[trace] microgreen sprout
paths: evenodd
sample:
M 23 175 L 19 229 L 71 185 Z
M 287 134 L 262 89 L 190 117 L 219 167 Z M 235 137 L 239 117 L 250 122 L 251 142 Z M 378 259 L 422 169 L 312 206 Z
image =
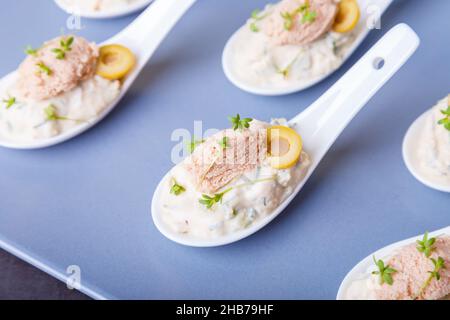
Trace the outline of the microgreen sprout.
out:
M 249 27 L 251 31 L 257 33 L 255 32 L 259 32 L 259 29 L 255 22 L 251 22 L 253 23 L 250 23 Z
M 225 149 L 229 147 L 229 138 L 225 136 L 219 141 L 219 145 L 220 145 L 222 149 Z
M 295 19 L 299 13 L 302 15 L 301 23 L 305 24 L 306 23 L 310 23 L 314 22 L 317 16 L 317 12 L 313 11 L 310 10 L 310 5 L 309 0 L 307 0 L 305 3 L 292 12 L 287 12 L 281 13 L 281 16 L 284 20 L 284 28 L 288 31 L 289 31 L 294 27 Z
M 258 9 L 257 9 L 252 12 L 251 17 L 252 21 L 249 26 L 251 31 L 254 32 L 259 32 L 260 30 L 258 26 L 257 27 L 257 22 L 264 19 L 266 16 L 267 18 L 267 14 L 261 15 L 260 13 L 262 12 Z
M 37 51 L 37 49 L 33 49 L 32 46 L 28 45 L 25 50 L 24 49 L 25 54 L 33 56 L 37 56 L 38 49 Z
M 373 271 L 372 274 L 375 275 L 379 275 L 380 283 L 382 285 L 385 283 L 389 285 L 392 285 L 394 281 L 393 282 L 392 274 L 396 273 L 398 271 L 388 265 L 385 265 L 384 261 L 380 259 L 381 260 L 377 260 L 374 255 L 373 258 L 374 262 L 378 269 L 378 271 Z
M 432 262 L 434 267 L 433 271 L 429 271 L 428 273 L 430 274 L 426 281 L 425 281 L 421 287 L 419 294 L 417 295 L 415 299 L 416 299 L 423 295 L 423 294 L 426 289 L 431 283 L 433 279 L 436 279 L 436 281 L 440 281 L 441 277 L 440 271 L 445 268 L 445 262 L 443 258 L 441 257 L 436 258 L 438 259 L 430 258 Z
M 71 47 L 74 41 L 74 37 L 70 37 L 66 40 L 62 40 L 61 39 L 60 44 L 63 50 L 67 51 L 71 51 L 72 49 Z
M 38 62 L 40 63 L 37 63 L 37 67 L 39 68 L 39 72 L 44 73 L 49 76 L 52 74 L 52 70 L 46 65 L 42 62 Z
M 176 196 L 177 196 L 185 192 L 186 191 L 185 187 L 184 187 L 177 183 L 177 182 L 174 178 L 173 180 L 173 184 L 170 190 L 170 193 L 175 195 Z
M 44 112 L 46 116 L 46 120 L 48 121 L 65 120 L 69 120 L 68 118 L 59 116 L 57 112 L 57 110 L 55 106 L 51 104 L 46 109 L 45 107 Z
M 431 260 L 434 266 L 434 270 L 433 271 L 429 271 L 430 275 L 430 276 L 433 280 L 434 277 L 438 282 L 441 278 L 440 271 L 443 269 L 445 269 L 445 262 L 443 258 L 441 257 L 439 257 L 436 259 L 431 258 Z
M 276 65 L 277 73 L 282 75 L 284 78 L 288 78 L 291 70 L 293 66 L 297 61 L 301 53 L 300 53 L 283 69 L 279 69 Z
M 74 37 L 70 37 L 66 40 L 62 39 L 60 42 L 60 48 L 56 48 L 51 51 L 56 54 L 56 58 L 60 60 L 61 60 L 65 59 L 66 55 L 66 53 L 72 50 L 72 48 L 71 47 L 74 41 Z
M 428 258 L 431 256 L 433 249 L 434 251 L 433 245 L 435 244 L 436 238 L 433 237 L 431 238 L 428 237 L 428 230 L 424 235 L 422 240 L 417 240 L 417 247 L 416 247 L 419 252 L 424 253 L 427 258 Z
M 284 28 L 289 31 L 293 28 L 294 24 L 294 20 L 297 13 L 297 12 L 292 13 L 286 12 L 282 13 L 281 12 L 281 16 L 284 20 Z
M 267 178 L 259 179 L 246 183 L 232 187 L 229 188 L 222 192 L 212 195 L 203 194 L 201 199 L 199 199 L 199 203 L 203 205 L 208 209 L 211 209 L 214 205 L 219 204 L 221 204 L 223 200 L 223 197 L 232 190 L 240 188 L 245 187 L 258 183 L 270 181 L 273 181 L 274 179 L 272 176 L 271 178 Z
M 241 119 L 240 115 L 238 114 L 234 117 L 229 117 L 229 119 L 232 124 L 232 129 L 236 131 L 236 130 L 240 130 L 247 129 L 250 127 L 250 122 L 254 121 L 253 120 L 252 118 L 245 118 Z
M 216 204 L 222 203 L 224 195 L 231 191 L 234 188 L 230 188 L 220 193 L 218 193 L 212 196 L 206 195 L 208 194 L 203 194 L 201 200 L 200 198 L 199 203 L 205 206 L 206 206 L 207 209 L 210 209 Z
M 297 11 L 303 15 L 302 17 L 302 21 L 300 21 L 304 24 L 306 23 L 310 23 L 314 22 L 317 16 L 317 14 L 315 11 L 311 11 L 310 8 L 310 4 L 309 0 L 306 0 L 304 4 L 297 9 Z
M 46 117 L 46 121 L 59 121 L 57 120 L 65 121 L 69 121 L 84 122 L 81 120 L 71 119 L 67 117 L 61 116 L 58 114 L 57 109 L 53 104 L 51 104 L 46 108 L 45 107 L 44 112 Z
M 308 11 L 305 11 L 302 18 L 302 22 L 303 24 L 307 23 L 311 23 L 314 22 L 317 16 L 317 13 L 315 11 L 311 11 L 307 10 Z
M 259 9 L 255 9 L 251 14 L 251 18 L 255 20 L 260 20 L 263 18 L 259 16 L 259 15 L 261 11 Z
M 15 97 L 10 97 L 6 99 L 3 99 L 2 101 L 5 105 L 6 109 L 12 108 L 11 107 L 15 104 L 16 104 L 17 101 Z
M 441 110 L 441 112 L 444 116 L 444 118 L 443 118 L 438 121 L 438 124 L 444 126 L 444 128 L 450 131 L 450 95 L 449 98 L 449 104 L 446 110 Z
M 187 151 L 191 154 L 193 153 L 197 146 L 205 142 L 205 140 L 196 140 L 195 138 L 188 142 L 186 146 L 187 147 Z

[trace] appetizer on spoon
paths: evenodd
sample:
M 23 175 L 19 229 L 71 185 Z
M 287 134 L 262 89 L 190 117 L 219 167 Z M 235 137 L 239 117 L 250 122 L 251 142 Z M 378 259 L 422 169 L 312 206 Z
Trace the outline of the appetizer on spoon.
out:
M 345 278 L 341 285 L 337 296 L 337 300 L 450 300 L 450 227 L 428 234 L 428 232 L 423 235 L 399 242 L 379 250 L 367 257 L 355 266 Z
M 61 9 L 70 14 L 75 14 L 84 18 L 101 19 L 113 18 L 128 15 L 143 9 L 150 4 L 153 0 L 55 0 L 56 3 Z
M 51 146 L 65 141 L 83 132 L 96 124 L 106 116 L 118 103 L 167 34 L 195 0 L 167 0 L 159 1 L 150 7 L 128 27 L 120 33 L 99 46 L 80 37 L 72 36 L 63 36 L 44 43 L 42 47 L 35 49 L 30 47 L 26 49 L 27 57 L 17 70 L 0 80 L 0 121 L 0 146 L 19 149 L 33 149 Z
M 341 66 L 365 38 L 370 30 L 369 23 L 374 23 L 390 4 L 392 0 L 283 0 L 279 3 L 267 5 L 265 9 L 261 11 L 255 10 L 246 24 L 231 37 L 224 50 L 222 59 L 224 71 L 229 80 L 238 87 L 247 92 L 264 95 L 279 95 L 288 94 L 306 89 L 324 79 Z
M 355 115 L 410 57 L 420 43 L 417 35 L 406 25 L 401 24 L 390 31 L 346 74 L 330 89 L 310 107 L 290 121 L 276 119 L 268 123 L 249 118 L 241 118 L 239 114 L 230 118 L 231 128 L 194 143 L 195 150 L 190 156 L 167 173 L 158 186 L 152 199 L 152 215 L 154 223 L 161 233 L 170 239 L 181 244 L 193 246 L 216 246 L 235 242 L 256 232 L 273 220 L 293 199 L 305 183 L 335 140 Z
M 3 80 L 0 91 L 4 106 L 0 110 L 0 138 L 17 143 L 31 143 L 48 139 L 60 135 L 94 119 L 100 114 L 120 95 L 121 80 L 132 70 L 135 64 L 135 57 L 131 51 L 121 45 L 108 45 L 99 47 L 83 38 L 74 36 L 62 36 L 45 43 L 38 49 L 27 48 L 28 56 L 20 66 L 16 73 Z
M 410 127 L 405 136 L 403 144 L 403 156 L 406 166 L 415 178 L 424 184 L 434 189 L 445 192 L 450 192 L 450 95 L 441 100 L 432 108 L 419 117 Z

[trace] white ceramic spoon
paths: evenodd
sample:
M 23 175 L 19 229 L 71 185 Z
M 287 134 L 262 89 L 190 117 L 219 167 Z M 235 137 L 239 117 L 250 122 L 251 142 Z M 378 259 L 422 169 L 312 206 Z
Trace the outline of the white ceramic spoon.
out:
M 404 138 L 403 143 L 402 152 L 404 161 L 408 169 L 416 179 L 425 185 L 436 190 L 450 193 L 450 184 L 448 183 L 448 179 L 431 176 L 423 172 L 419 163 L 417 152 L 418 141 L 420 141 L 420 136 L 426 125 L 427 120 L 431 115 L 432 110 L 429 110 L 417 118 L 408 130 Z
M 411 238 L 392 244 L 377 251 L 371 254 L 358 263 L 346 276 L 340 286 L 336 299 L 339 300 L 346 300 L 346 294 L 351 284 L 355 281 L 366 279 L 370 277 L 371 269 L 374 265 L 373 257 L 375 256 L 378 259 L 383 259 L 390 256 L 397 250 L 405 246 L 416 242 L 416 240 L 422 240 L 423 235 L 418 235 L 418 236 Z M 450 226 L 445 228 L 432 232 L 428 235 L 431 237 L 435 237 L 445 235 L 450 235 Z
M 175 24 L 183 15 L 197 0 L 158 0 L 153 5 L 148 8 L 131 24 L 121 32 L 100 45 L 115 43 L 123 45 L 131 49 L 135 54 L 137 58 L 137 64 L 133 70 L 127 77 L 123 83 L 119 97 L 110 104 L 98 117 L 59 135 L 48 139 L 38 140 L 28 143 L 19 143 L 5 139 L 0 136 L 0 146 L 15 149 L 35 149 L 49 147 L 66 141 L 82 133 L 95 125 L 111 112 L 128 90 L 148 61 Z M 11 84 L 17 77 L 17 72 L 15 71 L 0 80 L 0 92 Z
M 393 0 L 357 0 L 360 7 L 361 15 L 360 21 L 358 27 L 362 29 L 345 55 L 340 65 L 323 75 L 301 83 L 297 82 L 287 83 L 283 86 L 263 85 L 257 85 L 249 83 L 239 77 L 234 71 L 232 53 L 234 49 L 234 45 L 240 31 L 249 26 L 245 25 L 239 30 L 228 40 L 223 53 L 222 62 L 224 72 L 227 78 L 237 87 L 247 92 L 260 95 L 273 96 L 290 94 L 304 90 L 320 82 L 329 76 L 342 66 L 360 45 L 366 37 L 370 31 L 369 27 L 367 26 L 368 22 L 372 21 L 372 17 L 380 17 L 391 4 Z
M 92 19 L 107 19 L 119 17 L 127 15 L 134 13 L 143 9 L 150 4 L 154 0 L 137 0 L 134 2 L 123 8 L 119 9 L 96 11 L 92 10 L 88 11 L 83 11 L 75 5 L 68 5 L 67 1 L 61 0 L 55 0 L 55 2 L 61 9 L 67 13 L 76 15 L 80 17 Z
M 297 194 L 317 167 L 323 157 L 343 130 L 353 118 L 379 89 L 394 75 L 416 50 L 420 42 L 419 38 L 411 28 L 403 23 L 393 28 L 376 44 L 332 87 L 321 97 L 307 109 L 293 119 L 289 123 L 303 138 L 305 151 L 309 154 L 312 160 L 311 166 L 306 176 L 289 197 L 272 213 L 266 218 L 243 230 L 215 239 L 197 239 L 181 234 L 173 232 L 163 221 L 160 201 L 162 192 L 169 192 L 162 187 L 170 176 L 170 171 L 161 181 L 154 194 L 152 202 L 152 215 L 154 223 L 160 232 L 168 238 L 183 245 L 203 247 L 225 245 L 242 239 L 256 232 L 269 223 L 281 213 Z M 384 65 L 379 62 L 384 60 Z

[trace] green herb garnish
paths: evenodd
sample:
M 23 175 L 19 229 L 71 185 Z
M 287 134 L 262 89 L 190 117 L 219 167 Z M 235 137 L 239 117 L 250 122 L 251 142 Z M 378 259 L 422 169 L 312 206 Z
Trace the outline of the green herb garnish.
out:
M 215 204 L 222 203 L 224 195 L 232 190 L 234 188 L 230 188 L 220 193 L 218 193 L 212 196 L 206 195 L 208 194 L 203 194 L 201 199 L 199 201 L 200 204 L 205 205 L 207 209 L 211 209 Z
M 33 49 L 30 45 L 28 46 L 27 46 L 25 50 L 24 49 L 25 54 L 33 56 L 37 56 L 38 49 L 37 51 L 37 49 Z
M 289 75 L 290 69 L 288 68 L 284 68 L 286 69 L 279 69 L 278 68 L 277 73 L 281 74 L 284 78 L 287 78 Z
M 15 97 L 11 97 L 7 99 L 3 99 L 2 101 L 5 105 L 6 109 L 8 109 L 12 107 L 17 102 Z
M 170 190 L 170 193 L 175 195 L 177 196 L 185 192 L 186 190 L 184 186 L 179 185 L 175 179 L 173 179 L 173 184 Z
M 425 281 L 421 287 L 419 294 L 415 297 L 415 300 L 423 294 L 426 289 L 431 283 L 434 278 L 438 282 L 441 278 L 440 270 L 445 269 L 445 262 L 443 258 L 439 257 L 436 259 L 431 258 L 432 264 L 433 262 L 434 267 L 433 271 L 431 271 L 427 272 L 430 274 L 426 281 Z
M 46 120 L 50 121 L 63 120 L 68 120 L 68 118 L 59 116 L 57 113 L 57 110 L 55 106 L 51 104 L 46 109 L 45 107 L 44 112 L 46 116 Z
M 284 20 L 284 28 L 289 31 L 293 28 L 294 24 L 294 20 L 297 13 L 295 11 L 294 13 L 284 12 L 285 13 L 281 13 L 281 16 Z
M 37 65 L 38 69 L 39 67 L 39 72 L 47 74 L 49 77 L 52 73 L 52 70 L 42 62 L 39 62 Z
M 440 271 L 443 269 L 445 269 L 445 262 L 443 258 L 442 257 L 438 257 L 438 259 L 435 259 L 431 258 L 431 260 L 434 266 L 434 270 L 433 271 L 429 271 L 431 279 L 435 278 L 438 282 L 441 278 Z
M 85 121 L 81 120 L 71 119 L 67 117 L 61 116 L 58 114 L 57 109 L 53 104 L 50 104 L 44 109 L 45 121 L 42 123 L 35 126 L 35 128 L 38 128 L 44 125 L 48 122 L 51 121 L 56 121 L 60 120 L 65 121 L 86 122 L 88 121 Z
M 72 50 L 71 46 L 72 46 L 74 39 L 74 37 L 70 37 L 66 40 L 62 39 L 60 42 L 60 48 L 56 48 L 51 51 L 56 54 L 56 58 L 60 60 L 61 60 L 65 59 L 66 53 Z
M 232 187 L 231 187 L 220 193 L 211 196 L 206 194 L 203 194 L 201 200 L 200 198 L 199 203 L 205 205 L 207 209 L 211 209 L 215 204 L 222 203 L 224 195 L 233 190 L 236 189 L 252 185 L 256 183 L 266 182 L 268 181 L 272 181 L 274 180 L 273 176 L 272 178 L 267 178 L 259 179 L 246 183 Z
M 305 11 L 302 18 L 302 22 L 303 24 L 307 23 L 311 23 L 314 22 L 317 16 L 317 13 L 315 11 L 311 11 L 307 10 L 308 11 Z
M 66 117 L 59 116 L 57 112 L 57 108 L 53 105 L 51 104 L 46 108 L 45 107 L 44 112 L 46 116 L 46 120 L 48 121 L 67 120 L 75 121 L 77 120 L 73 120 Z
M 187 148 L 189 153 L 192 154 L 198 145 L 199 145 L 205 142 L 205 140 L 196 140 L 195 138 L 188 142 L 187 144 Z
M 254 32 L 259 32 L 260 30 L 258 26 L 257 27 L 257 22 L 267 17 L 267 14 L 263 15 L 260 15 L 260 11 L 261 12 L 258 8 L 251 13 L 251 19 L 253 19 L 249 26 L 251 31 Z
M 56 58 L 60 60 L 63 60 L 65 57 L 65 53 L 62 49 L 58 48 L 56 48 L 51 51 L 54 52 L 56 54 Z
M 261 20 L 262 18 L 263 17 L 259 17 L 259 13 L 262 11 L 259 9 L 255 9 L 251 14 L 251 18 L 255 20 Z
M 249 128 L 250 124 L 253 120 L 252 118 L 245 118 L 241 119 L 240 115 L 238 114 L 234 117 L 229 117 L 229 119 L 232 124 L 233 131 L 234 130 L 241 130 Z
M 306 23 L 310 23 L 314 22 L 317 16 L 317 14 L 315 11 L 311 11 L 310 8 L 310 4 L 309 0 L 306 0 L 305 4 L 299 7 L 298 12 L 303 14 L 302 21 L 300 21 L 304 24 Z
M 257 23 L 253 22 L 249 24 L 251 25 L 249 26 L 251 31 L 256 33 L 257 32 L 261 31 L 260 30 L 256 24 Z
M 301 53 L 301 51 L 288 65 L 283 69 L 279 69 L 276 65 L 277 73 L 281 74 L 285 78 L 287 78 L 288 77 L 292 67 L 297 61 Z
M 372 274 L 375 275 L 379 275 L 380 281 L 381 286 L 385 283 L 389 284 L 387 285 L 392 285 L 394 281 L 393 282 L 392 274 L 397 272 L 398 271 L 394 269 L 388 265 L 385 266 L 385 264 L 383 260 L 376 260 L 375 256 L 373 256 L 374 264 L 378 267 L 378 271 L 373 271 Z
M 302 18 L 301 22 L 304 24 L 306 23 L 310 23 L 314 22 L 317 16 L 316 12 L 310 10 L 310 5 L 309 1 L 307 1 L 302 5 L 292 12 L 287 12 L 281 13 L 281 16 L 284 20 L 284 28 L 288 31 L 289 31 L 293 28 L 295 20 L 298 14 L 302 14 Z
M 228 137 L 224 136 L 219 142 L 219 145 L 223 148 L 221 149 L 225 149 L 229 147 L 229 141 Z
M 67 52 L 72 50 L 72 48 L 71 47 L 74 41 L 74 37 L 69 37 L 66 41 L 62 40 L 61 39 L 60 44 L 63 50 Z
M 450 131 L 450 97 L 449 100 L 449 105 L 446 110 L 441 110 L 441 112 L 444 116 L 444 118 L 439 120 L 438 123 L 439 125 L 443 125 L 446 130 Z
M 433 245 L 435 244 L 436 238 L 432 237 L 433 238 L 428 238 L 428 230 L 424 235 L 422 240 L 417 240 L 417 247 L 416 247 L 419 252 L 424 253 L 427 258 L 428 258 L 431 256 L 433 249 L 434 251 Z

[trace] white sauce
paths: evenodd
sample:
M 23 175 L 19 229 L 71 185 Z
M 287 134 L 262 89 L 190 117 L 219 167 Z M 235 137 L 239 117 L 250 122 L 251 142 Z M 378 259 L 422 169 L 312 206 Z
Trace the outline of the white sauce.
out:
M 376 290 L 380 290 L 381 288 L 379 275 L 373 275 L 372 272 L 377 270 L 375 264 L 371 264 L 366 271 L 357 276 L 355 280 L 351 283 L 344 294 L 344 300 L 377 300 L 376 294 Z M 389 261 L 392 256 L 391 255 L 380 258 L 384 261 Z
M 450 132 L 443 125 L 439 125 L 438 121 L 444 117 L 440 110 L 446 110 L 448 106 L 448 99 L 446 98 L 438 102 L 438 103 L 432 110 L 423 129 L 419 142 L 417 156 L 422 173 L 426 175 L 429 180 L 437 181 L 437 183 L 450 186 Z
M 59 135 L 72 129 L 79 125 L 94 119 L 120 95 L 120 82 L 107 80 L 98 76 L 86 80 L 77 87 L 71 91 L 50 99 L 42 101 L 34 101 L 21 98 L 16 86 L 17 75 L 9 80 L 9 83 L 2 83 L 2 90 L 0 90 L 0 97 L 2 100 L 11 97 L 16 97 L 16 103 L 7 109 L 4 103 L 0 104 L 0 139 L 20 143 L 26 143 L 49 138 Z M 71 120 L 60 120 L 46 121 L 45 109 L 52 105 L 56 108 L 57 115 L 63 117 Z
M 138 0 L 59 0 L 65 7 L 70 8 L 70 11 L 82 13 L 91 12 L 107 12 L 118 11 L 126 9 L 138 2 Z
M 376 276 L 371 275 L 367 275 L 365 278 L 353 281 L 347 290 L 345 296 L 345 300 L 376 300 L 375 289 L 377 285 L 376 280 L 377 282 Z
M 231 72 L 239 79 L 250 86 L 269 87 L 283 87 L 310 83 L 339 68 L 357 36 L 361 32 L 363 27 L 361 23 L 351 32 L 344 34 L 329 32 L 316 41 L 308 45 L 274 45 L 263 31 L 253 32 L 250 28 L 250 24 L 255 21 L 251 19 L 239 30 L 232 45 L 231 54 Z M 273 9 L 273 5 L 268 5 L 265 10 L 260 16 L 270 15 Z M 280 72 L 286 69 L 290 71 L 285 75 Z
M 188 235 L 194 238 L 207 239 L 216 238 L 230 234 L 246 228 L 270 215 L 295 189 L 295 188 L 304 177 L 310 164 L 309 156 L 303 152 L 297 165 L 289 169 L 279 170 L 272 168 L 267 161 L 254 170 L 245 174 L 222 189 L 222 191 L 232 187 L 238 187 L 225 194 L 222 203 L 217 205 L 210 209 L 199 203 L 202 193 L 197 190 L 184 166 L 189 157 L 173 168 L 169 175 L 170 179 L 164 181 L 162 196 L 160 203 L 162 215 L 162 221 L 174 232 Z M 173 179 L 185 188 L 185 192 L 177 196 L 169 192 L 173 184 Z

